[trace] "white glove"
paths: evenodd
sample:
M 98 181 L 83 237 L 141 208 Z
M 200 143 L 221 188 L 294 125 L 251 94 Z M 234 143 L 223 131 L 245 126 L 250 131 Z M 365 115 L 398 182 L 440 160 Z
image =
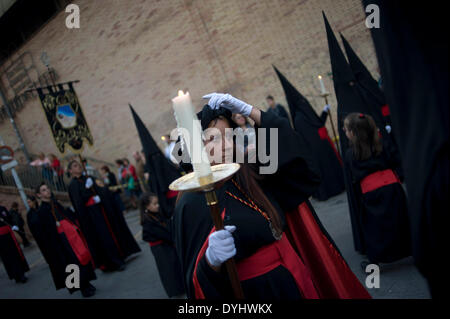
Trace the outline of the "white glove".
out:
M 86 188 L 88 189 L 92 187 L 93 183 L 93 182 L 92 178 L 88 177 L 90 178 L 87 178 L 85 185 Z
M 324 106 L 323 111 L 328 113 L 330 109 L 330 107 L 328 104 Z
M 253 107 L 250 105 L 234 97 L 229 94 L 215 93 L 209 93 L 211 94 L 204 95 L 202 99 L 209 99 L 208 105 L 213 109 L 216 109 L 220 107 L 223 107 L 229 110 L 234 114 L 239 113 L 247 117 L 249 116 Z
M 13 227 L 12 225 L 12 230 L 15 231 L 19 231 L 19 230 L 18 226 L 14 225 Z
M 385 128 L 388 134 L 389 133 L 390 135 L 391 131 L 391 126 L 390 125 L 386 125 Z
M 101 202 L 101 200 L 99 196 L 97 195 L 93 197 L 94 202 L 97 204 Z
M 212 266 L 217 267 L 227 260 L 231 258 L 236 254 L 236 250 L 232 233 L 236 228 L 236 226 L 228 226 L 228 225 L 224 227 L 225 229 L 213 232 L 209 237 L 208 247 L 205 254 L 207 260 Z

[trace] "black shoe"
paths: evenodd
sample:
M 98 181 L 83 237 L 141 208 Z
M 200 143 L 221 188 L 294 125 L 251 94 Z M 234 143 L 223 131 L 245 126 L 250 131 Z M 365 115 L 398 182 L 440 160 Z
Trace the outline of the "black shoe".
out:
M 123 263 L 118 267 L 117 271 L 123 271 L 127 268 L 126 267 L 125 263 Z
M 95 292 L 96 291 L 96 287 L 94 286 L 90 283 L 88 283 L 88 288 Z
M 89 287 L 87 287 L 81 290 L 81 292 L 83 297 L 87 298 L 91 297 L 95 295 L 95 290 L 93 290 Z

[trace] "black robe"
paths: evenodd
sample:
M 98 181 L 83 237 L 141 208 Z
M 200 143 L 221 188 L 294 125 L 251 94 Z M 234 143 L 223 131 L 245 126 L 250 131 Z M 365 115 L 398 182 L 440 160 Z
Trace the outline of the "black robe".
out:
M 392 169 L 401 179 L 400 163 L 388 151 L 384 151 L 379 155 L 360 162 L 354 158 L 352 149 L 348 149 L 346 153 L 345 160 L 349 168 L 353 191 L 352 192 L 357 204 L 357 226 L 364 239 L 366 253 L 370 262 L 374 263 L 385 262 L 392 262 L 411 255 L 411 245 L 407 201 L 405 193 L 400 183 L 396 183 L 384 186 L 363 194 L 361 190 L 360 182 L 367 176 L 378 171 L 382 171 L 388 169 Z
M 10 224 L 10 216 L 8 212 L 4 206 L 0 206 L 0 217 L 7 222 L 0 221 L 0 256 L 9 278 L 12 279 L 19 280 L 23 278 L 25 272 L 29 271 L 29 267 L 27 261 L 13 232 L 8 224 Z
M 407 186 L 412 237 L 413 255 L 417 266 L 428 281 L 433 297 L 447 297 L 449 279 L 442 274 L 442 260 L 448 248 L 448 209 L 450 205 L 450 132 L 449 83 L 449 52 L 448 37 L 444 35 L 447 28 L 447 11 L 431 5 L 405 5 L 398 1 L 363 0 L 364 5 L 375 4 L 380 8 L 380 28 L 372 28 L 371 31 L 383 81 L 383 87 L 390 109 L 394 135 L 398 144 L 405 173 L 405 182 Z
M 111 194 L 107 188 L 98 186 L 95 178 L 91 177 L 95 183 L 90 190 L 85 188 L 86 176 L 81 177 L 72 179 L 69 186 L 69 195 L 82 231 L 85 236 L 87 241 L 96 266 L 106 270 L 114 270 L 120 267 L 124 262 L 125 258 L 133 253 L 141 251 L 139 247 L 131 233 L 122 214 L 118 208 Z M 95 193 L 101 198 L 101 203 L 89 206 L 85 205 Z
M 72 264 L 78 265 L 80 270 L 80 288 L 86 286 L 89 281 L 96 279 L 96 275 L 94 270 L 94 266 L 91 262 L 86 265 L 81 265 L 66 236 L 62 233 L 58 233 L 55 220 L 52 214 L 50 203 L 42 202 L 38 210 L 30 210 L 27 215 L 27 221 L 31 232 L 45 260 L 49 266 L 53 280 L 56 289 L 66 288 L 65 280 L 69 274 L 66 270 L 67 265 Z M 58 221 L 66 220 L 73 224 L 77 225 L 78 223 L 70 210 L 66 209 L 57 202 L 55 202 L 55 215 Z M 68 289 L 71 294 L 79 289 L 73 288 Z
M 175 249 L 170 231 L 170 219 L 166 218 L 163 214 L 158 214 L 157 219 L 145 214 L 143 221 L 143 240 L 149 242 L 151 250 L 154 256 L 159 273 L 161 281 L 166 292 L 169 297 L 178 296 L 185 292 L 180 263 Z
M 174 217 L 174 241 L 181 261 L 188 298 L 196 298 L 196 290 L 193 279 L 197 258 L 200 258 L 197 267 L 196 276 L 206 298 L 213 299 L 229 298 L 233 296 L 226 272 L 226 267 L 221 267 L 221 272 L 216 272 L 209 267 L 205 255 L 198 257 L 200 251 L 212 229 L 213 225 L 204 194 L 200 193 L 185 193 L 181 197 L 176 207 Z M 311 160 L 308 156 L 307 151 L 298 147 L 299 137 L 290 127 L 287 120 L 268 112 L 261 112 L 261 127 L 265 128 L 278 127 L 278 169 L 276 173 L 271 175 L 261 175 L 263 179 L 260 184 L 264 192 L 279 214 L 283 227 L 287 224 L 285 212 L 296 210 L 300 203 L 308 202 L 308 198 L 317 188 L 320 181 L 318 177 L 311 169 Z M 237 253 L 234 259 L 238 262 L 252 255 L 260 248 L 276 241 L 267 221 L 261 214 L 227 194 L 226 190 L 240 197 L 245 198 L 231 181 L 227 181 L 221 188 L 216 191 L 221 212 L 224 212 L 224 225 L 235 225 L 237 228 L 233 234 Z M 265 300 L 284 299 L 299 299 L 302 295 L 290 272 L 284 266 L 279 266 L 268 272 L 251 279 L 241 281 L 245 298 Z M 314 219 L 321 229 L 321 234 L 329 237 L 313 212 Z M 327 243 L 334 246 L 331 240 Z M 312 206 L 307 203 L 311 211 Z M 340 262 L 345 263 L 341 257 Z

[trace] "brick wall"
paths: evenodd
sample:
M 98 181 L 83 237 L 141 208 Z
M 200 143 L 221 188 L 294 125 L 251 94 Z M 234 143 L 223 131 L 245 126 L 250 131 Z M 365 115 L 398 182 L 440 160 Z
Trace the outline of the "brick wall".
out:
M 80 0 L 75 2 L 80 7 L 81 29 L 69 29 L 65 27 L 66 12 L 61 12 L 42 28 L 18 53 L 29 51 L 42 72 L 44 67 L 39 60 L 42 51 L 46 51 L 51 59 L 51 63 L 58 73 L 61 81 L 80 80 L 75 86 L 81 104 L 95 140 L 94 147 L 86 149 L 86 155 L 107 161 L 128 155 L 141 148 L 128 106 L 132 104 L 157 140 L 175 126 L 170 99 L 176 95 L 178 89 L 188 89 L 198 108 L 202 107 L 201 95 L 211 92 L 228 92 L 252 104 L 266 109 L 265 96 L 272 93 L 279 102 L 286 105 L 281 87 L 271 65 L 276 65 L 309 100 L 319 114 L 323 106 L 319 93 L 318 74 L 324 75 L 327 89 L 334 92 L 329 74 L 331 70 L 325 31 L 321 11 L 325 11 L 335 32 L 342 32 L 376 77 L 376 59 L 369 31 L 364 24 L 364 11 L 359 0 L 186 0 L 143 1 L 133 0 Z M 37 98 L 27 103 L 16 119 L 30 153 L 57 151 Z M 0 124 L 0 132 L 6 143 L 18 147 L 11 125 L 7 120 Z M 333 95 L 331 102 L 334 119 L 336 102 Z

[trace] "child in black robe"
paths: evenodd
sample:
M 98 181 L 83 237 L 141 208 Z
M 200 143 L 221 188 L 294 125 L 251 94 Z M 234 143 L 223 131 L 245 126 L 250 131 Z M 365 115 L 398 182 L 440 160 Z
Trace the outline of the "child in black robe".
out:
M 56 289 L 67 288 L 71 294 L 79 289 L 84 297 L 90 297 L 94 295 L 96 288 L 89 282 L 96 279 L 96 275 L 94 271 L 94 266 L 88 248 L 75 217 L 72 212 L 66 209 L 58 202 L 54 199 L 48 186 L 44 182 L 36 188 L 36 194 L 41 200 L 41 204 L 37 210 L 32 210 L 27 216 L 29 227 L 44 258 L 49 266 Z M 68 288 L 66 285 L 67 276 L 71 273 L 66 272 L 66 268 L 70 263 L 79 266 L 80 282 L 80 288 Z M 71 236 L 63 231 L 62 224 L 64 223 L 68 226 L 77 229 L 78 237 L 80 240 L 77 246 L 73 238 L 69 239 Z M 80 252 L 84 255 L 81 258 Z
M 359 113 L 351 113 L 344 119 L 344 130 L 351 146 L 345 155 L 346 166 L 350 168 L 353 191 L 359 211 L 358 221 L 366 244 L 366 251 L 369 261 L 364 261 L 360 264 L 364 271 L 368 263 L 389 263 L 411 255 L 409 223 L 406 196 L 401 184 L 402 175 L 397 157 L 392 154 L 387 147 L 383 147 L 375 122 L 370 115 Z
M 179 296 L 184 294 L 184 288 L 183 279 L 179 262 L 173 242 L 170 230 L 170 220 L 160 210 L 157 196 L 152 193 L 144 193 L 141 197 L 140 202 L 141 216 L 143 231 L 143 240 L 149 242 L 150 247 L 156 262 L 156 263 L 164 289 L 169 297 Z
M 234 297 L 224 264 L 231 257 L 235 258 L 239 278 L 246 298 L 263 300 L 311 298 L 370 298 L 369 294 L 351 271 L 315 215 L 308 199 L 316 190 L 320 182 L 318 177 L 311 169 L 311 160 L 306 151 L 298 147 L 299 137 L 284 118 L 260 110 L 227 94 L 213 94 L 206 96 L 211 99 L 199 115 L 203 131 L 211 126 L 218 129 L 205 144 L 207 149 L 217 143 L 222 151 L 222 163 L 233 161 L 225 154 L 235 146 L 230 135 L 225 133 L 227 128 L 234 128 L 230 113 L 240 113 L 250 117 L 258 128 L 266 128 L 269 134 L 275 130 L 278 137 L 266 138 L 268 149 L 272 151 L 270 144 L 278 142 L 276 170 L 271 174 L 261 174 L 262 163 L 251 165 L 244 162 L 232 179 L 225 182 L 216 192 L 225 228 L 215 232 L 204 194 L 197 192 L 180 194 L 174 216 L 174 239 L 181 262 L 188 298 L 211 299 L 221 299 Z M 212 165 L 218 164 L 214 159 Z
M 80 223 L 80 227 L 85 236 L 96 265 L 96 266 L 105 271 L 112 271 L 117 270 L 122 272 L 125 268 L 125 259 L 129 256 L 140 251 L 138 244 L 131 233 L 123 215 L 109 190 L 102 182 L 91 176 L 83 176 L 83 168 L 78 161 L 74 160 L 68 164 L 68 170 L 72 177 L 68 190 L 69 196 L 76 213 L 77 218 Z
M 28 264 L 12 229 L 18 230 L 17 226 L 11 226 L 11 218 L 9 213 L 5 207 L 0 206 L 0 257 L 10 279 L 14 279 L 18 283 L 25 283 L 27 280 L 25 273 L 30 270 Z

